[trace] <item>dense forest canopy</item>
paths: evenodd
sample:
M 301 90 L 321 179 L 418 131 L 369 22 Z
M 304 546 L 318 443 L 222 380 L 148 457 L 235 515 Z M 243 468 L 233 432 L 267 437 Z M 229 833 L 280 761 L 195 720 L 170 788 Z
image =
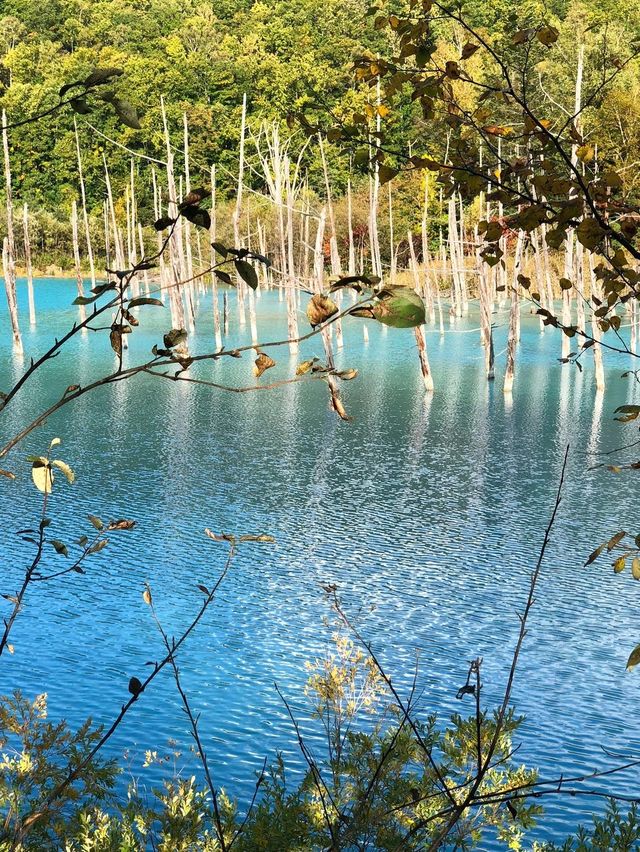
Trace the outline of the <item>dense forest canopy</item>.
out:
M 334 115 L 345 117 L 373 98 L 368 88 L 359 88 L 352 73 L 352 58 L 365 52 L 389 56 L 395 48 L 393 30 L 378 27 L 365 0 L 311 0 L 213 3 L 148 0 L 140 3 L 117 0 L 38 3 L 28 0 L 4 2 L 0 21 L 1 105 L 12 119 L 27 116 L 55 103 L 61 85 L 84 76 L 95 66 L 116 66 L 126 71 L 118 89 L 138 107 L 143 130 L 122 128 L 107 107 L 79 117 L 90 205 L 99 211 L 104 193 L 102 154 L 107 155 L 117 191 L 128 177 L 128 159 L 90 126 L 140 152 L 157 158 L 163 151 L 160 99 L 164 97 L 178 146 L 184 111 L 189 123 L 193 169 L 218 163 L 220 186 L 230 192 L 235 182 L 242 96 L 248 93 L 250 125 L 257 127 L 262 119 L 283 121 L 287 115 L 303 113 L 320 121 Z M 578 51 L 585 45 L 584 92 L 598 88 L 604 54 L 626 54 L 640 33 L 640 9 L 637 4 L 565 2 L 490 3 L 485 1 L 464 9 L 469 21 L 497 45 L 505 44 L 518 27 L 546 22 L 559 28 L 559 42 L 539 68 L 536 97 L 542 108 L 564 111 L 572 107 Z M 52 116 L 47 127 L 28 125 L 12 133 L 14 185 L 17 197 L 66 221 L 71 200 L 78 195 L 71 110 Z M 640 71 L 632 65 L 583 114 L 583 133 L 598 145 L 602 156 L 611 158 L 635 193 L 634 163 L 640 156 Z M 387 117 L 391 138 L 409 140 L 418 150 L 440 155 L 447 143 L 446 124 L 434 138 L 432 124 L 427 139 L 422 132 L 418 107 L 408 100 Z M 332 177 L 343 190 L 350 167 L 365 173 L 367 165 L 330 150 Z M 465 42 L 464 33 L 442 21 L 442 55 Z M 311 180 L 322 185 L 317 146 L 310 146 L 307 156 Z M 259 189 L 262 177 L 254 172 L 246 175 Z M 405 4 L 395 3 L 386 8 L 402 14 Z M 304 138 L 295 122 L 290 123 L 298 137 L 298 149 Z

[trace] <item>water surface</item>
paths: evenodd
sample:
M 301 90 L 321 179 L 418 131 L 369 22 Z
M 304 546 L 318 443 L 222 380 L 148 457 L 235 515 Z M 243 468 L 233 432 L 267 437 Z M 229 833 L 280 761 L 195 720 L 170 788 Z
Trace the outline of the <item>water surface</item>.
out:
M 297 384 L 270 392 L 234 394 L 144 376 L 85 396 L 52 418 L 9 457 L 5 465 L 23 476 L 1 485 L 3 592 L 15 589 L 29 551 L 13 532 L 34 522 L 40 501 L 28 477 L 27 453 L 40 453 L 53 435 L 63 438 L 60 454 L 78 474 L 75 486 L 60 485 L 52 500 L 56 537 L 69 541 L 88 530 L 86 514 L 136 519 L 136 531 L 114 535 L 110 547 L 88 564 L 87 576 L 71 575 L 34 589 L 12 635 L 16 654 L 2 659 L 0 689 L 48 693 L 50 714 L 77 725 L 88 716 L 108 724 L 127 697 L 127 681 L 163 652 L 140 592 L 148 581 L 167 631 L 178 635 L 198 607 L 197 583 L 212 584 L 222 567 L 225 548 L 206 539 L 202 530 L 271 533 L 277 544 L 245 547 L 181 660 L 183 683 L 197 712 L 216 779 L 246 806 L 263 760 L 281 750 L 292 768 L 303 767 L 290 722 L 274 688 L 274 680 L 288 697 L 312 743 L 319 733 L 307 716 L 304 662 L 325 651 L 330 636 L 322 621 L 330 614 L 321 585 L 333 583 L 398 684 L 408 688 L 419 648 L 423 712 L 462 710 L 455 697 L 472 657 L 484 657 L 484 701 L 500 700 L 532 569 L 552 508 L 565 446 L 572 447 L 565 498 L 544 567 L 514 692 L 514 703 L 525 716 L 520 757 L 547 777 L 602 768 L 612 763 L 602 749 L 640 755 L 638 676 L 623 671 L 629 650 L 640 640 L 639 585 L 605 565 L 582 568 L 586 556 L 604 537 L 635 522 L 636 475 L 589 470 L 595 459 L 583 454 L 631 442 L 638 431 L 613 422 L 614 407 L 636 399 L 635 383 L 618 378 L 631 359 L 607 357 L 607 393 L 595 397 L 590 354 L 583 373 L 558 363 L 560 338 L 524 314 L 513 400 L 505 400 L 501 390 L 507 314 L 495 315 L 498 376 L 495 384 L 485 382 L 477 313 L 426 335 L 437 390 L 430 400 L 423 395 L 412 333 L 371 326 L 369 344 L 363 343 L 361 319 L 345 323 L 345 348 L 338 361 L 361 371 L 358 380 L 342 385 L 352 423 L 343 423 L 329 411 L 323 383 Z M 134 708 L 109 745 L 109 755 L 127 755 L 128 772 L 149 787 L 175 769 L 187 775 L 197 771 L 178 697 L 168 671 Z M 4 439 L 72 384 L 82 384 L 114 368 L 105 332 L 78 337 L 62 355 L 33 377 L 4 417 Z M 27 358 L 40 352 L 75 319 L 73 281 L 37 281 L 38 327 L 23 329 Z M 600 805 L 595 801 L 549 801 L 538 836 L 559 839 Z M 150 306 L 130 342 L 127 364 L 143 360 L 168 326 L 168 311 Z M 252 385 L 252 357 L 206 364 L 191 374 L 226 384 Z M 287 336 L 278 297 L 270 293 L 258 301 L 261 340 Z M 262 381 L 290 376 L 297 361 L 323 353 L 317 339 L 305 342 L 297 359 L 280 346 L 276 366 Z M 10 355 L 7 317 L 0 322 L 1 388 L 8 388 L 22 368 Z M 213 349 L 210 299 L 201 298 L 195 351 Z M 146 749 L 181 754 L 162 766 L 141 768 Z M 637 778 L 632 774 L 606 781 L 610 789 L 635 791 Z M 231 345 L 248 341 L 232 313 Z M 21 316 L 27 317 L 24 287 L 20 285 Z

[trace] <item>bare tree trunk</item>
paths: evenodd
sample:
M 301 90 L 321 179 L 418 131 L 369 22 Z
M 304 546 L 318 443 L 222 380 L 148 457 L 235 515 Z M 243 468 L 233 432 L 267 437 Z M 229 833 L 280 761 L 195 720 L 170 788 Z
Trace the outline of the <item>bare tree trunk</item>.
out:
M 126 266 L 120 235 L 116 219 L 115 210 L 109 172 L 105 155 L 103 154 L 103 162 L 105 173 L 105 178 L 107 193 L 107 198 L 108 210 L 111 222 L 113 233 L 115 260 L 117 270 L 124 270 Z
M 103 224 L 105 248 L 105 265 L 107 269 L 111 269 L 111 247 L 109 219 L 109 211 L 106 199 L 103 203 Z M 160 240 L 160 235 L 157 236 Z
M 419 358 L 421 370 L 425 391 L 430 392 L 434 391 L 434 385 L 427 354 L 426 340 L 424 332 L 424 326 L 415 326 L 414 331 Z
M 351 180 L 349 178 L 347 186 L 347 199 L 348 221 L 348 275 L 354 275 L 356 270 L 355 259 L 355 251 L 353 227 L 352 193 Z
M 213 318 L 214 333 L 216 349 L 222 349 L 222 338 L 219 305 L 219 298 L 217 282 L 217 278 L 214 270 L 212 270 L 211 278 Z M 210 174 L 211 180 L 211 213 L 210 242 L 215 244 L 217 237 L 216 192 L 216 170 L 215 165 L 212 165 Z M 210 264 L 213 267 L 218 261 L 215 250 L 212 245 L 211 249 Z
M 86 194 L 78 132 L 76 119 L 74 117 L 74 126 L 80 188 L 83 217 L 84 232 L 90 272 L 91 287 L 95 287 L 96 283 L 95 265 L 91 239 L 90 227 L 86 199 Z
M 326 208 L 323 206 L 318 221 L 314 254 L 314 289 L 316 293 L 322 292 L 324 285 L 324 254 L 323 249 L 326 218 Z M 343 404 L 335 375 L 330 374 L 327 378 L 327 383 L 329 388 L 331 408 L 344 420 L 349 419 Z M 325 352 L 327 369 L 331 370 L 335 368 L 332 348 L 330 327 L 323 327 L 321 335 Z
M 464 212 L 461 193 L 459 195 L 459 253 L 461 277 L 461 292 L 462 310 L 463 314 L 467 314 L 469 309 L 468 298 L 468 292 L 466 276 L 465 240 Z
M 139 220 L 137 224 L 138 234 L 138 241 L 140 253 L 140 257 L 144 258 L 146 255 L 143 230 L 141 222 Z M 148 269 L 143 269 L 144 290 L 148 294 L 150 290 L 149 273 Z
M 192 250 L 191 229 L 191 224 L 186 218 L 183 223 L 184 235 L 186 280 L 185 289 L 185 295 L 187 303 L 187 313 L 191 332 L 195 331 L 194 277 L 194 271 Z M 185 194 L 188 195 L 191 190 L 188 123 L 186 113 L 183 113 L 183 149 L 185 172 Z
M 137 217 L 136 208 L 135 185 L 135 170 L 134 159 L 131 157 L 130 166 L 130 183 L 128 195 L 129 201 L 129 206 L 127 220 L 128 257 L 130 267 L 136 266 L 137 261 L 137 227 L 136 223 Z M 140 282 L 137 274 L 132 278 L 131 287 L 131 294 L 135 297 L 139 296 L 140 292 Z
M 394 233 L 393 210 L 392 198 L 391 181 L 387 184 L 388 190 L 388 202 L 389 224 L 389 241 L 390 263 L 389 280 L 391 285 L 394 286 L 396 282 L 396 274 L 397 270 Z M 417 292 L 424 296 L 419 280 L 418 282 Z
M 504 383 L 504 394 L 508 395 L 512 393 L 515 371 L 515 358 L 517 342 L 517 322 L 519 314 L 519 294 L 515 287 L 511 289 L 511 303 L 507 347 L 507 359 Z
M 584 59 L 584 44 L 580 44 L 579 48 L 574 101 L 574 114 L 576 118 L 576 125 L 579 125 L 579 118 L 581 110 L 581 100 Z M 574 231 L 571 227 L 567 232 L 565 243 L 564 277 L 574 282 Z M 562 292 L 562 324 L 566 326 L 571 324 L 571 303 L 572 289 L 567 289 Z M 570 338 L 563 334 L 561 354 L 564 359 L 569 355 L 571 344 Z M 577 149 L 577 143 L 573 142 L 571 152 L 571 164 L 575 168 L 578 162 Z M 575 192 L 570 190 L 570 197 L 575 197 Z
M 452 289 L 452 301 L 451 310 L 452 316 L 461 317 L 463 313 L 463 274 L 461 266 L 464 262 L 464 257 L 461 256 L 458 242 L 459 234 L 457 224 L 456 207 L 455 200 L 453 197 L 449 199 L 448 210 L 448 224 L 449 248 L 451 267 Z
M 421 223 L 422 255 L 424 271 L 424 285 L 423 290 L 430 321 L 432 325 L 435 323 L 435 302 L 433 290 L 434 283 L 432 280 L 432 266 L 428 240 L 428 205 L 429 177 L 427 173 L 425 181 L 425 188 L 422 219 Z
M 430 392 L 434 390 L 434 385 L 429 363 L 428 358 L 424 326 L 415 326 L 414 331 L 418 354 L 425 390 Z M 409 229 L 407 236 L 410 254 L 410 264 L 415 290 L 420 294 L 420 280 L 419 269 L 413 241 L 413 235 Z
M 3 129 L 2 133 L 4 162 L 7 228 L 7 236 L 4 241 L 3 264 L 5 287 L 12 331 L 13 347 L 14 354 L 23 355 L 23 347 L 19 325 L 16 286 L 15 251 L 15 240 L 14 231 L 12 186 L 9 153 L 8 136 L 6 128 L 7 123 L 6 114 L 3 109 L 2 114 Z
M 164 251 L 158 256 L 159 267 L 160 283 L 161 287 L 160 292 L 160 297 L 163 303 L 166 301 L 168 284 L 170 284 L 170 277 L 164 255 Z M 152 171 L 153 200 L 154 206 L 154 216 L 157 221 L 162 215 L 162 205 L 161 190 L 158 184 L 155 169 L 155 167 Z M 161 251 L 163 244 L 163 238 L 161 232 L 156 232 L 157 246 L 158 253 Z
M 520 342 L 520 317 L 519 302 L 520 284 L 517 277 L 521 274 L 524 243 L 524 232 L 520 229 L 517 236 L 515 252 L 512 284 L 512 288 L 518 292 L 518 310 L 515 316 L 516 328 L 515 326 L 516 342 Z
M 479 294 L 480 321 L 481 327 L 481 341 L 484 349 L 485 359 L 485 369 L 488 381 L 495 379 L 494 358 L 493 331 L 491 318 L 492 312 L 491 284 L 485 263 L 480 255 L 480 242 L 476 227 L 476 245 L 478 268 Z
M 24 250 L 26 271 L 28 292 L 28 298 L 30 325 L 35 327 L 36 323 L 36 317 L 34 293 L 33 282 L 33 270 L 29 228 L 28 207 L 24 202 L 23 209 L 23 228 Z
M 81 264 L 79 246 L 78 219 L 76 199 L 72 201 L 71 221 L 72 231 L 72 240 L 74 263 L 77 286 L 77 293 L 79 297 L 84 297 L 83 278 L 81 268 Z M 79 305 L 80 319 L 83 323 L 86 318 L 86 309 L 84 305 Z
M 180 229 L 176 226 L 173 230 L 169 243 L 170 272 L 168 289 L 171 314 L 172 328 L 186 329 L 186 322 L 181 281 L 182 270 L 181 257 L 182 242 Z M 168 196 L 167 209 L 168 216 L 175 220 L 183 217 L 178 217 L 177 195 L 173 167 L 174 159 L 170 139 L 164 101 L 161 97 L 161 106 L 163 125 L 167 155 L 167 163 L 166 167 Z
M 584 332 L 585 328 L 585 297 L 584 264 L 583 259 L 584 249 L 580 243 L 576 240 L 576 254 L 575 269 L 576 291 L 577 319 L 577 325 L 580 332 Z
M 601 338 L 601 330 L 595 312 L 596 305 L 592 302 L 591 327 L 591 333 L 594 340 L 593 351 L 596 390 L 601 393 L 605 388 L 605 377 L 603 361 L 603 352 L 600 344 Z M 588 252 L 588 266 L 590 282 L 590 290 L 592 297 L 601 299 L 601 291 L 599 283 L 596 279 L 593 267 L 593 255 Z
M 319 135 L 319 144 L 325 184 L 327 207 L 330 230 L 329 239 L 332 275 L 339 277 L 342 273 L 340 256 L 338 250 L 336 227 L 329 176 L 324 146 L 322 136 Z
M 246 92 L 243 96 L 239 153 L 238 179 L 236 197 L 236 202 L 232 217 L 235 248 L 241 248 L 241 240 L 240 227 L 242 212 L 243 182 L 245 154 L 246 118 L 247 108 L 247 99 Z M 238 275 L 236 287 L 238 308 L 239 322 L 242 327 L 246 324 L 245 299 L 246 284 Z
M 379 199 L 379 180 L 378 165 L 376 161 L 374 175 L 369 179 L 370 191 L 369 220 L 369 237 L 371 261 L 372 273 L 382 279 L 382 270 L 377 223 Z

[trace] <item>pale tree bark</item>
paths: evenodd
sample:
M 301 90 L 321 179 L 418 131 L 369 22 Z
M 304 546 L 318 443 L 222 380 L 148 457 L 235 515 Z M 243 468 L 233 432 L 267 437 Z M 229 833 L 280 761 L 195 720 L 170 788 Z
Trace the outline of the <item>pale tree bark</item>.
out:
M 195 331 L 195 298 L 194 293 L 195 287 L 193 279 L 194 273 L 191 224 L 188 220 L 184 218 L 183 225 L 185 264 L 185 280 L 189 283 L 185 284 L 185 296 L 187 303 L 187 309 L 189 323 L 191 331 Z M 189 195 L 191 188 L 188 121 L 186 113 L 183 113 L 183 150 L 185 174 L 185 195 Z
M 240 229 L 242 213 L 243 184 L 244 178 L 246 122 L 247 106 L 246 92 L 243 96 L 242 108 L 239 153 L 238 176 L 236 195 L 236 202 L 232 216 L 235 248 L 241 248 L 241 234 Z M 237 281 L 236 286 L 239 322 L 242 327 L 246 324 L 245 295 L 246 285 L 240 277 L 236 275 Z
M 79 237 L 78 220 L 77 203 L 75 199 L 72 202 L 71 218 L 73 254 L 77 288 L 77 293 L 80 298 L 84 296 L 83 278 L 81 268 L 81 263 L 79 247 Z M 86 318 L 86 309 L 84 305 L 79 305 L 79 313 L 81 322 L 84 322 Z
M 354 275 L 356 270 L 355 249 L 353 227 L 352 190 L 351 181 L 349 178 L 347 185 L 347 202 L 348 234 L 348 275 Z
M 519 310 L 519 294 L 517 288 L 512 288 L 511 293 L 511 304 L 509 320 L 509 325 L 507 345 L 507 353 L 506 366 L 503 391 L 506 396 L 512 393 L 515 373 L 515 367 Z
M 417 348 L 421 372 L 425 390 L 429 392 L 433 391 L 434 387 L 433 379 L 429 364 L 424 326 L 415 326 L 414 332 Z M 420 295 L 420 277 L 416 254 L 411 231 L 409 229 L 407 237 L 410 253 L 410 264 L 414 284 L 414 288 Z
M 575 234 L 573 228 L 568 228 L 565 245 L 564 277 L 574 282 L 574 248 Z M 579 44 L 574 103 L 574 115 L 578 117 L 581 111 L 581 101 L 584 60 L 584 44 Z M 571 325 L 571 289 L 565 289 L 562 294 L 562 325 Z M 570 338 L 563 334 L 562 339 L 561 354 L 564 359 L 569 355 L 571 344 Z M 578 144 L 574 142 L 571 149 L 571 164 L 573 169 L 577 168 L 578 158 L 577 152 Z M 579 132 L 579 121 L 577 117 L 575 123 Z M 575 197 L 575 191 L 570 191 L 570 197 Z
M 181 281 L 184 263 L 181 263 L 182 243 L 180 227 L 176 226 L 173 230 L 169 243 L 169 262 L 168 289 L 172 328 L 187 329 Z M 161 107 L 167 157 L 166 167 L 168 196 L 167 207 L 167 214 L 170 218 L 179 220 L 183 217 L 178 217 L 177 194 L 174 173 L 174 160 L 169 133 L 164 101 L 161 97 Z
M 215 344 L 217 349 L 222 349 L 222 337 L 219 304 L 219 298 L 216 273 L 212 270 L 211 277 L 212 303 Z M 217 239 L 216 185 L 216 167 L 212 164 L 210 173 L 211 187 L 211 213 L 210 242 L 215 243 Z M 210 265 L 214 266 L 220 258 L 216 254 L 215 249 L 211 245 L 210 260 Z
M 115 209 L 109 171 L 104 152 L 102 156 L 105 174 L 105 178 L 107 193 L 107 203 L 108 215 L 113 233 L 115 263 L 117 270 L 121 271 L 126 268 L 126 264 L 115 213 Z
M 86 193 L 79 139 L 77 123 L 74 117 L 74 127 L 80 189 L 83 218 L 84 233 L 90 273 L 91 287 L 95 287 L 96 283 L 95 264 L 90 230 L 90 226 L 86 198 Z
M 27 278 L 29 313 L 30 323 L 31 327 L 36 325 L 36 316 L 34 292 L 33 281 L 33 272 L 29 225 L 28 206 L 26 201 L 23 206 L 23 233 L 26 274 Z
M 323 207 L 318 218 L 314 254 L 314 289 L 316 293 L 321 293 L 324 286 L 324 237 L 326 221 L 326 208 Z M 330 403 L 333 410 L 344 420 L 349 419 L 343 404 L 338 386 L 338 381 L 334 375 L 328 375 L 327 382 L 330 393 Z M 330 327 L 324 327 L 321 333 L 326 359 L 326 365 L 329 370 L 333 370 L 335 366 L 331 338 Z
M 6 114 L 3 109 L 2 114 L 3 129 L 2 134 L 4 161 L 7 229 L 7 235 L 4 241 L 3 250 L 3 264 L 5 287 L 12 331 L 12 340 L 14 354 L 23 355 L 23 347 L 19 323 L 16 287 L 15 245 L 12 186 L 8 139 Z
M 426 305 L 429 315 L 429 319 L 432 326 L 435 322 L 435 302 L 433 289 L 432 272 L 432 264 L 428 241 L 428 235 L 429 177 L 427 173 L 425 184 L 425 188 L 421 226 L 422 250 L 422 256 L 424 272 L 424 285 L 423 289 Z

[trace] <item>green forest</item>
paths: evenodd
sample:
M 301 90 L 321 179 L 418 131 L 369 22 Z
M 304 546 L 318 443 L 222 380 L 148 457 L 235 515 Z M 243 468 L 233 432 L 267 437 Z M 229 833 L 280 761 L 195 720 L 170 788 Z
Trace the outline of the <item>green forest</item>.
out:
M 306 136 L 299 115 L 323 126 L 363 111 L 374 99 L 368 86 L 360 86 L 353 72 L 354 59 L 364 53 L 392 56 L 396 40 L 394 30 L 379 25 L 365 2 L 175 3 L 168 2 L 123 2 L 53 3 L 5 2 L 2 6 L 0 49 L 2 57 L 0 101 L 10 120 L 32 116 L 55 104 L 62 84 L 85 77 L 94 67 L 116 67 L 125 71 L 117 90 L 137 108 L 141 130 L 123 127 L 107 106 L 93 103 L 89 115 L 77 115 L 90 211 L 99 219 L 105 194 L 103 155 L 107 158 L 122 215 L 130 162 L 116 142 L 139 154 L 162 159 L 164 148 L 160 102 L 163 97 L 175 146 L 181 148 L 183 114 L 189 126 L 193 180 L 207 180 L 211 162 L 217 165 L 220 192 L 231 199 L 235 187 L 243 94 L 248 98 L 248 124 L 256 133 L 263 121 L 279 123 L 296 156 L 303 148 Z M 584 47 L 584 90 L 589 94 L 600 82 L 603 52 L 625 58 L 640 34 L 640 10 L 635 2 L 619 9 L 614 3 L 480 3 L 464 8 L 470 23 L 498 47 L 508 44 L 511 34 L 535 20 L 558 28 L 558 42 L 537 67 L 530 97 L 540 110 L 571 111 L 579 49 Z M 46 126 L 29 124 L 13 131 L 11 156 L 15 195 L 34 211 L 41 249 L 71 268 L 69 216 L 72 199 L 79 197 L 72 110 L 51 115 Z M 620 173 L 627 193 L 635 193 L 640 145 L 638 70 L 632 63 L 584 109 L 582 133 Z M 383 112 L 391 149 L 412 148 L 414 153 L 438 159 L 447 148 L 446 115 L 426 126 L 419 104 L 407 97 Z M 349 178 L 364 193 L 368 161 L 357 149 L 343 150 L 329 144 L 329 167 L 336 197 L 343 195 Z M 421 196 L 408 176 L 398 188 L 398 232 L 420 227 Z M 465 40 L 463 31 L 444 19 L 431 34 L 441 58 L 454 58 Z M 141 218 L 146 226 L 152 219 L 149 162 L 138 160 Z M 323 193 L 323 177 L 316 144 L 302 155 L 312 191 Z M 251 167 L 245 181 L 258 192 L 264 192 L 264 180 L 253 152 L 248 152 Z M 473 73 L 489 73 L 478 54 L 471 60 Z M 360 205 L 354 215 L 367 222 Z

